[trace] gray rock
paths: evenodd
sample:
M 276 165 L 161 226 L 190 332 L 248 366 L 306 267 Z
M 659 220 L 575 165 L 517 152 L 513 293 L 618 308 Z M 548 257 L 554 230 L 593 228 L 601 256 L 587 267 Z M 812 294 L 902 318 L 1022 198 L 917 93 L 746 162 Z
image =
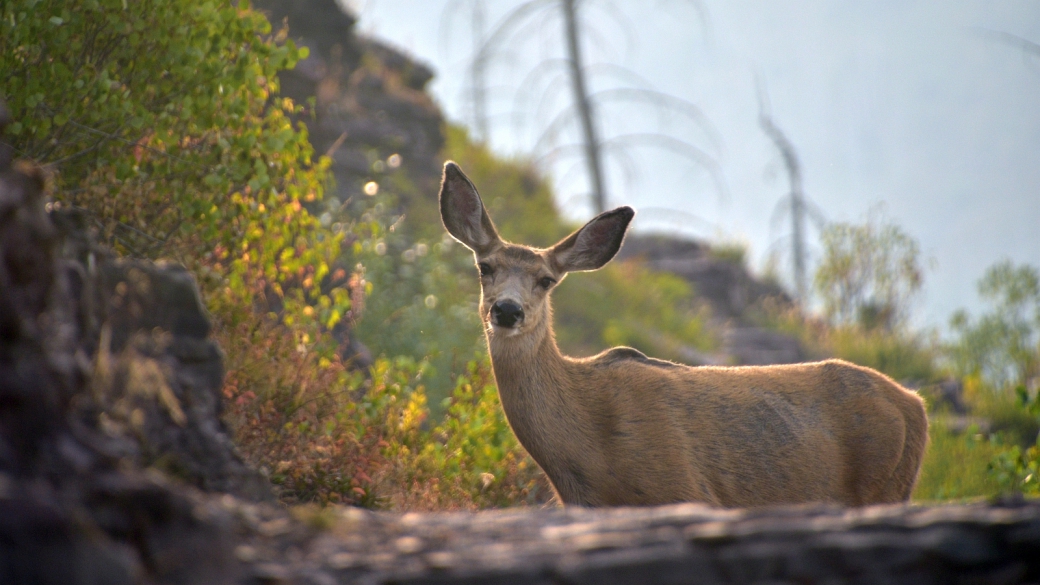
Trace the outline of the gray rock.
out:
M 698 299 L 706 304 L 710 310 L 714 327 L 720 331 L 722 339 L 721 357 L 693 356 L 687 361 L 693 365 L 716 363 L 726 363 L 738 365 L 761 365 L 803 362 L 810 358 L 796 338 L 758 326 L 754 314 L 768 301 L 782 307 L 794 303 L 779 285 L 758 279 L 741 264 L 713 256 L 710 244 L 670 236 L 636 235 L 628 237 L 618 255 L 619 259 L 639 258 L 648 266 L 656 270 L 673 273 L 691 284 Z

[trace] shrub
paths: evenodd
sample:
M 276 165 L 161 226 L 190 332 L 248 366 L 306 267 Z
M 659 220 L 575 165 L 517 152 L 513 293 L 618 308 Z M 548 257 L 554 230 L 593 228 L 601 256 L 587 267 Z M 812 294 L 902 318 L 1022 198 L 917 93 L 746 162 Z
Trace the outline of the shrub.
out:
M 279 489 L 283 502 L 341 503 L 395 509 L 468 509 L 539 503 L 551 496 L 546 479 L 516 441 L 503 416 L 486 357 L 467 363 L 467 374 L 458 378 L 454 391 L 442 406 L 445 414 L 438 423 L 432 419 L 423 380 L 429 366 L 406 357 L 376 360 L 368 379 L 296 344 L 276 324 L 221 332 L 221 341 L 246 336 L 248 350 L 229 356 L 227 381 L 224 390 L 229 406 L 228 421 L 247 460 L 268 474 Z
M 10 140 L 19 155 L 35 159 L 52 172 L 54 204 L 80 207 L 104 240 L 120 253 L 178 259 L 197 275 L 227 358 L 227 418 L 244 452 L 281 484 L 288 500 L 374 502 L 367 472 L 382 454 L 378 433 L 343 434 L 335 431 L 348 394 L 361 392 L 363 377 L 342 367 L 324 330 L 351 316 L 352 302 L 360 299 L 358 285 L 349 290 L 350 275 L 331 272 L 343 243 L 358 243 L 362 234 L 324 231 L 304 206 L 322 200 L 328 160 L 315 159 L 304 128 L 289 121 L 301 108 L 277 95 L 277 72 L 292 66 L 307 53 L 272 32 L 267 20 L 244 2 L 215 1 L 17 0 L 0 5 L 0 71 L 5 71 L 4 97 L 17 120 Z M 421 371 L 417 364 L 393 362 L 372 380 L 383 386 L 401 386 Z
M 806 314 L 796 307 L 786 307 L 773 303 L 765 303 L 762 317 L 768 326 L 796 337 L 813 358 L 839 357 L 854 363 L 876 369 L 899 381 L 919 384 L 934 381 L 941 374 L 936 366 L 938 350 L 934 341 L 922 335 L 900 328 L 889 330 L 881 328 L 865 328 L 856 324 L 832 325 L 825 321 Z
M 989 470 L 999 483 L 1002 492 L 1021 493 L 1034 496 L 1040 495 L 1040 435 L 1036 434 L 1034 425 L 1033 434 L 1035 437 L 1032 444 L 1022 444 L 1001 445 L 1002 449 L 991 461 Z M 1035 426 L 1040 424 L 1040 397 L 1030 394 L 1024 386 L 1018 386 L 1016 390 L 1016 401 L 1022 413 L 1030 417 Z
M 978 284 L 979 294 L 991 304 L 991 310 L 974 320 L 961 310 L 951 318 L 951 325 L 958 338 L 946 348 L 950 367 L 965 380 L 966 394 L 980 404 L 979 412 L 993 421 L 995 433 L 991 439 L 999 449 L 988 468 L 1003 491 L 1040 495 L 1040 400 L 1037 394 L 1040 389 L 1040 271 L 1029 265 L 1015 266 L 1008 260 L 990 266 Z
M 919 261 L 919 244 L 895 224 L 885 223 L 873 218 L 863 225 L 838 223 L 827 226 L 821 235 L 824 250 L 822 259 L 814 277 L 814 286 L 823 301 L 825 313 L 832 323 L 839 325 L 857 324 L 865 329 L 879 328 L 892 330 L 905 323 L 909 313 L 911 300 L 916 296 L 923 282 L 923 271 Z
M 467 364 L 467 375 L 459 376 L 454 392 L 444 401 L 445 417 L 427 433 L 413 425 L 412 437 L 395 448 L 393 462 L 380 476 L 387 486 L 397 486 L 388 492 L 391 507 L 401 509 L 471 509 L 539 504 L 548 501 L 551 495 L 548 480 L 519 444 L 503 416 L 497 392 L 486 356 L 480 356 Z M 415 414 L 404 418 L 410 421 L 419 421 L 421 409 L 416 409 Z
M 143 257 L 176 259 L 200 275 L 209 308 L 221 319 L 239 319 L 264 297 L 284 310 L 286 323 L 307 329 L 313 338 L 319 325 L 333 325 L 349 310 L 350 296 L 343 287 L 322 291 L 320 287 L 339 251 L 341 237 L 321 230 L 302 205 L 322 198 L 328 160 L 315 161 L 304 127 L 292 127 L 289 116 L 300 111 L 294 103 L 277 97 L 277 74 L 307 55 L 282 36 L 272 35 L 269 23 L 245 1 L 234 4 L 216 0 L 145 0 L 129 3 L 119 0 L 15 0 L 0 7 L 0 71 L 5 71 L 4 97 L 18 122 L 12 125 L 12 143 L 21 156 L 34 159 L 52 171 L 55 203 L 82 208 L 114 250 Z

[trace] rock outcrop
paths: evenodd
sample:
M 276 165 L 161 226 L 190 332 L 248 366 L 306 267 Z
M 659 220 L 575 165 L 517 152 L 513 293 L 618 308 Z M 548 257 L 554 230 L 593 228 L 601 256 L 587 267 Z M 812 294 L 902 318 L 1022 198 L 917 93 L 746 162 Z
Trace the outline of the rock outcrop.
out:
M 104 453 L 139 468 L 156 467 L 203 490 L 230 493 L 252 500 L 274 499 L 269 481 L 241 460 L 220 417 L 222 413 L 223 353 L 210 336 L 210 322 L 193 279 L 182 266 L 117 258 L 95 244 L 80 215 L 45 205 L 38 170 L 6 170 L 3 189 L 3 252 L 7 268 L 0 311 L 4 339 L 14 340 L 13 352 L 32 341 L 49 352 L 51 368 L 39 371 L 46 379 L 25 378 L 18 360 L 4 368 L 5 387 L 12 391 L 42 383 L 54 397 L 43 402 L 68 409 L 77 426 L 104 446 Z M 89 392 L 74 391 L 89 382 Z M 15 432 L 12 441 L 26 434 Z
M 691 363 L 714 363 L 740 365 L 760 365 L 803 362 L 809 358 L 797 340 L 789 336 L 757 326 L 748 316 L 768 299 L 786 306 L 793 302 L 780 286 L 754 277 L 742 263 L 715 256 L 709 244 L 666 236 L 634 235 L 627 238 L 618 259 L 640 258 L 648 267 L 677 275 L 691 284 L 699 300 L 703 300 L 710 310 L 714 328 L 721 332 L 722 346 L 719 353 L 713 356 L 691 356 Z
M 165 481 L 134 470 L 134 461 L 120 456 L 120 450 L 133 443 L 126 436 L 103 432 L 84 414 L 83 405 L 92 402 L 89 329 L 82 326 L 91 313 L 91 294 L 76 295 L 90 289 L 88 280 L 61 257 L 61 235 L 46 213 L 41 172 L 26 165 L 12 165 L 10 147 L 0 141 L 0 583 L 101 583 L 179 582 L 218 583 L 233 575 L 230 522 L 209 521 L 208 504 L 194 496 L 168 488 Z M 6 113 L 0 105 L 0 132 L 7 124 Z
M 430 68 L 377 40 L 357 34 L 354 28 L 356 19 L 333 0 L 257 0 L 253 5 L 265 12 L 276 28 L 287 23 L 290 38 L 311 50 L 308 58 L 281 76 L 283 94 L 303 105 L 314 99 L 314 118 L 305 118 L 316 153 L 330 153 L 336 184 L 335 192 L 326 195 L 328 204 L 335 205 L 365 197 L 364 186 L 371 181 L 379 182 L 397 168 L 405 172 L 419 193 L 436 193 L 441 167 L 440 152 L 444 144 L 443 115 L 424 88 L 434 75 Z M 414 206 L 417 201 L 400 201 L 402 208 Z

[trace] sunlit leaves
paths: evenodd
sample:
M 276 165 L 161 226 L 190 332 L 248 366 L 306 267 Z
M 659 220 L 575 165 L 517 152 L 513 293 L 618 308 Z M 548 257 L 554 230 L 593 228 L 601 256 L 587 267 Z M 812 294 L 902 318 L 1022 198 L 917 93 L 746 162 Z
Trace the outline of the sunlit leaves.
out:
M 85 210 L 99 228 L 101 237 L 119 252 L 138 256 L 175 258 L 195 271 L 202 265 L 220 265 L 225 271 L 222 285 L 208 292 L 212 309 L 246 307 L 271 288 L 290 293 L 284 304 L 297 322 L 314 323 L 320 312 L 349 310 L 349 296 L 328 297 L 316 286 L 339 251 L 340 236 L 318 233 L 317 221 L 301 209 L 300 200 L 320 200 L 327 174 L 328 160 L 315 162 L 305 129 L 290 123 L 296 107 L 289 99 L 270 100 L 277 91 L 277 71 L 291 67 L 306 54 L 290 42 L 273 39 L 269 22 L 244 2 L 161 0 L 16 0 L 0 6 L 0 69 L 9 81 L 1 91 L 18 123 L 13 130 L 19 155 L 39 161 L 55 173 L 54 198 Z M 213 257 L 216 249 L 241 251 L 231 260 Z M 306 305 L 323 308 L 303 314 Z

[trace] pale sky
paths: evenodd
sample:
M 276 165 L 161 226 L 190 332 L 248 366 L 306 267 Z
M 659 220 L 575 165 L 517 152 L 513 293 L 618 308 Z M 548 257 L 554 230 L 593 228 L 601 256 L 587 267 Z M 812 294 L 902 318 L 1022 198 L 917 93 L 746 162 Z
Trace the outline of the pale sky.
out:
M 943 326 L 956 308 L 982 309 L 974 284 L 988 266 L 1005 258 L 1040 267 L 1040 59 L 985 32 L 1006 32 L 1040 43 L 1040 3 L 1035 0 L 876 0 L 869 2 L 806 0 L 702 0 L 700 13 L 692 1 L 583 0 L 585 52 L 593 90 L 643 86 L 695 103 L 718 134 L 719 144 L 684 115 L 661 116 L 644 103 L 606 104 L 599 107 L 601 139 L 634 133 L 658 133 L 688 142 L 717 160 L 728 192 L 723 196 L 703 170 L 675 153 L 643 146 L 622 149 L 607 159 L 609 206 L 626 204 L 645 211 L 636 218 L 636 230 L 681 232 L 705 238 L 747 242 L 753 267 L 762 268 L 770 251 L 786 247 L 789 221 L 773 225 L 770 217 L 788 185 L 778 153 L 759 128 L 754 74 L 758 70 L 767 88 L 774 120 L 786 133 L 801 157 L 806 193 L 829 220 L 859 222 L 878 209 L 919 241 L 926 258 L 933 261 L 917 311 L 917 323 Z M 591 217 L 584 168 L 576 157 L 548 155 L 553 143 L 536 141 L 569 97 L 567 80 L 552 59 L 563 56 L 559 11 L 550 7 L 533 17 L 510 42 L 490 71 L 491 146 L 501 153 L 541 157 L 557 188 L 560 208 L 577 221 Z M 438 73 L 430 88 L 450 119 L 470 123 L 472 110 L 467 92 L 473 0 L 357 0 L 361 30 L 398 46 L 429 64 Z M 488 0 L 485 4 L 489 28 L 520 2 Z M 565 129 L 555 144 L 571 143 L 577 134 Z M 788 274 L 789 257 L 784 255 L 780 273 Z M 809 248 L 819 251 L 813 231 Z M 641 78 L 619 73 L 621 67 Z

